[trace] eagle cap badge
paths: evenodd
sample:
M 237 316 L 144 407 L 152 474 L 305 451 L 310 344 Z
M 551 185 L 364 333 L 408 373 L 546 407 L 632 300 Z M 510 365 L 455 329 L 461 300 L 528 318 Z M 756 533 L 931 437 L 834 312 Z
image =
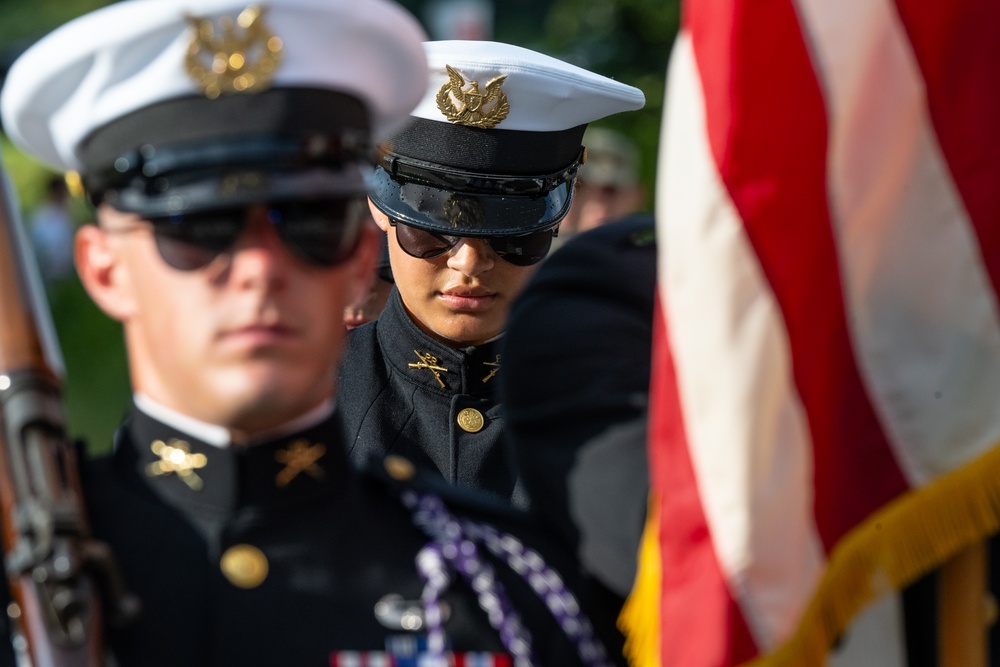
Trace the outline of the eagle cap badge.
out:
M 493 128 L 506 118 L 510 109 L 508 100 L 501 87 L 508 75 L 501 75 L 487 82 L 481 92 L 479 82 L 473 80 L 467 84 L 463 76 L 453 67 L 446 65 L 449 81 L 442 86 L 436 96 L 437 107 L 450 122 L 485 129 Z
M 258 92 L 266 88 L 283 57 L 283 41 L 273 34 L 264 22 L 267 7 L 251 6 L 240 13 L 235 19 L 229 16 L 220 17 L 217 25 L 210 19 L 188 15 L 184 17 L 191 26 L 193 34 L 186 53 L 184 65 L 189 76 L 208 98 L 214 99 L 225 93 Z

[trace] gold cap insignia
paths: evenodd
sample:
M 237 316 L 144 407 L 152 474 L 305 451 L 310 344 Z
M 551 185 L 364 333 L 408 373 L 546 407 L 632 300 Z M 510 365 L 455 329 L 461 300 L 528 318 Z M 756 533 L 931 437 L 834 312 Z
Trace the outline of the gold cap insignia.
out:
M 510 108 L 507 98 L 501 87 L 508 75 L 499 76 L 486 83 L 482 93 L 477 80 L 467 84 L 461 74 L 449 65 L 445 65 L 450 80 L 442 86 L 436 96 L 437 107 L 450 122 L 486 129 L 493 128 L 508 116 Z
M 457 229 L 470 230 L 480 229 L 484 226 L 486 215 L 482 203 L 476 197 L 468 197 L 453 193 L 443 205 L 443 209 L 450 226 Z
M 286 466 L 276 475 L 276 483 L 278 487 L 286 487 L 299 473 L 304 472 L 318 480 L 322 480 L 325 476 L 324 470 L 316 463 L 325 453 L 325 446 L 321 444 L 313 445 L 303 439 L 299 439 L 290 444 L 287 449 L 275 451 L 275 459 Z
M 204 482 L 194 471 L 207 465 L 207 457 L 202 453 L 191 454 L 188 443 L 177 439 L 171 439 L 168 444 L 159 439 L 150 444 L 152 452 L 161 458 L 160 460 L 149 464 L 146 468 L 147 475 L 152 477 L 176 473 L 181 480 L 193 490 L 197 491 L 204 487 Z
M 189 75 L 206 96 L 213 99 L 224 93 L 255 92 L 265 89 L 281 61 L 283 45 L 282 40 L 273 34 L 263 22 L 266 8 L 255 6 L 246 9 L 235 18 L 226 16 L 219 19 L 218 29 L 211 19 L 189 16 L 185 16 L 193 29 L 193 36 L 187 50 L 184 65 Z

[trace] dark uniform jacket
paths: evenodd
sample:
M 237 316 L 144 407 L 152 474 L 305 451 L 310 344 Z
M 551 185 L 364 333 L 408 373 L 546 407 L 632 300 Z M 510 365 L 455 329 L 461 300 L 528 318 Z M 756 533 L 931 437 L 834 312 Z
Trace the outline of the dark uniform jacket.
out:
M 337 399 L 351 460 L 360 463 L 375 455 L 398 454 L 411 460 L 419 467 L 438 471 L 444 479 L 456 485 L 484 490 L 500 498 L 512 500 L 516 478 L 501 445 L 504 422 L 497 396 L 500 357 L 498 341 L 456 350 L 423 333 L 406 314 L 398 290 L 394 289 L 379 319 L 351 331 L 341 365 Z
M 352 665 L 351 651 L 380 652 L 389 647 L 401 656 L 418 644 L 427 619 L 418 603 L 425 584 L 415 565 L 418 554 L 433 541 L 413 518 L 441 517 L 425 508 L 414 515 L 400 500 L 416 490 L 432 508 L 437 492 L 457 494 L 457 490 L 433 479 L 424 484 L 418 475 L 403 483 L 413 469 L 396 458 L 395 474 L 358 474 L 348 462 L 331 419 L 300 433 L 248 447 L 215 448 L 135 410 L 118 434 L 114 455 L 85 467 L 83 480 L 94 535 L 112 546 L 130 590 L 140 597 L 145 608 L 139 621 L 126 629 L 110 631 L 110 643 L 122 667 L 225 665 Z M 443 516 L 458 521 L 457 505 L 463 506 L 462 520 L 492 516 L 513 539 L 502 538 L 516 556 L 495 557 L 480 543 L 478 563 L 490 565 L 532 638 L 538 665 L 580 665 L 575 649 L 538 596 L 505 562 L 512 561 L 528 574 L 538 567 L 535 559 L 516 544 L 535 543 L 526 517 L 482 499 L 454 497 L 446 499 Z M 464 577 L 453 572 L 442 605 L 445 634 L 454 652 L 507 652 Z M 611 646 L 609 654 L 620 656 L 619 636 L 612 629 L 616 610 L 574 574 L 573 566 L 541 547 L 544 559 L 561 570 L 583 606 L 597 611 L 592 621 Z M 497 599 L 485 594 L 480 598 L 496 617 Z M 440 543 L 434 553 L 450 553 Z
M 542 264 L 512 308 L 504 340 L 506 368 L 499 387 L 507 415 L 506 437 L 531 505 L 548 522 L 549 531 L 577 553 L 590 571 L 624 597 L 630 591 L 634 577 L 648 494 L 646 454 L 646 432 L 656 261 L 653 216 L 641 215 L 574 236 Z

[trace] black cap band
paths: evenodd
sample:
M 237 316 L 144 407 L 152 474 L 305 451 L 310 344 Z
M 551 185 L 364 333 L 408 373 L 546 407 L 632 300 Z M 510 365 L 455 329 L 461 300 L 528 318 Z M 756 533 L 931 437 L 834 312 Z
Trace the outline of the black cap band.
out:
M 96 130 L 81 146 L 81 160 L 84 165 L 83 182 L 93 199 L 107 202 L 120 209 L 145 215 L 158 215 L 267 199 L 352 195 L 364 192 L 364 166 L 371 164 L 372 152 L 365 108 L 357 98 L 339 92 L 309 89 L 274 89 L 251 95 L 233 95 L 212 99 L 197 95 L 169 100 L 138 110 Z
M 564 169 L 578 159 L 586 124 L 562 131 L 540 132 L 479 128 L 418 118 L 413 118 L 409 124 L 391 138 L 383 148 L 384 152 L 399 156 L 414 158 L 424 162 L 475 172 L 524 176 L 548 174 Z
M 334 91 L 303 88 L 267 89 L 259 93 L 225 95 L 212 100 L 204 96 L 189 96 L 163 101 L 125 115 L 96 130 L 80 144 L 79 153 L 83 175 L 108 170 L 121 155 L 146 146 L 163 147 L 200 142 L 209 143 L 224 142 L 229 138 L 260 135 L 279 135 L 290 138 L 307 139 L 314 136 L 340 136 L 346 129 L 369 135 L 368 115 L 362 102 L 355 97 Z

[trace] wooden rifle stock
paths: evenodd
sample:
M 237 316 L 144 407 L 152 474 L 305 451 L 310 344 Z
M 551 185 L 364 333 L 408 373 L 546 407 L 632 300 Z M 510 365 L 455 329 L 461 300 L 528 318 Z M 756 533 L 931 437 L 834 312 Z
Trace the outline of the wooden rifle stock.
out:
M 5 568 L 14 603 L 8 610 L 13 625 L 15 650 L 23 657 L 27 655 L 35 666 L 101 665 L 104 661 L 102 604 L 98 589 L 104 594 L 104 608 L 129 615 L 135 604 L 125 595 L 106 547 L 89 538 L 74 446 L 67 437 L 59 378 L 45 349 L 55 341 L 42 339 L 48 314 L 37 272 L 29 273 L 31 256 L 11 198 L 6 176 L 0 169 L 0 427 L 0 498 Z

